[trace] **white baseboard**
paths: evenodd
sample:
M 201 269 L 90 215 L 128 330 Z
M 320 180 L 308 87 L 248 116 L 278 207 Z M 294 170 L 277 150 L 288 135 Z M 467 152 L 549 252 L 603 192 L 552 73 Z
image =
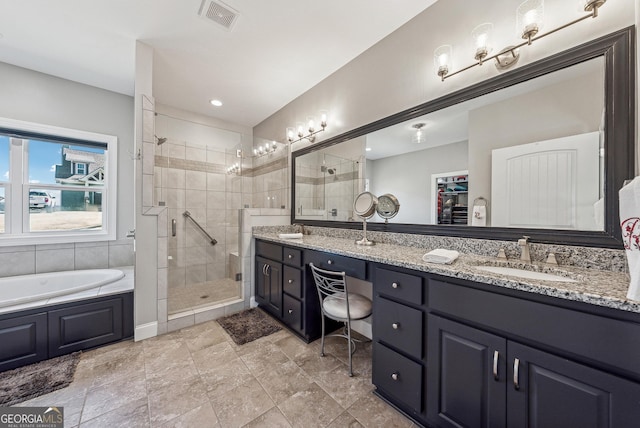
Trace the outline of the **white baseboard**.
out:
M 371 317 L 363 320 L 359 320 L 351 321 L 351 326 L 352 330 L 357 332 L 361 334 L 369 339 L 372 339 L 372 332 Z
M 143 324 L 139 326 L 136 326 L 134 334 L 134 341 L 139 341 L 153 337 L 158 335 L 158 322 L 150 322 L 152 323 Z

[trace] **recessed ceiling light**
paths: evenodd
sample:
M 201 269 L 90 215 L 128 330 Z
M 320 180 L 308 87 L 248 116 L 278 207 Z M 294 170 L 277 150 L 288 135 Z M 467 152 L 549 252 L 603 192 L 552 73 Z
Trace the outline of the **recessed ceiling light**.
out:
M 210 99 L 210 103 L 214 106 L 218 107 L 222 106 L 222 102 L 221 101 L 216 99 L 212 99 L 211 101 Z
M 366 151 L 370 151 L 373 149 L 370 147 L 366 147 L 365 151 L 366 149 Z

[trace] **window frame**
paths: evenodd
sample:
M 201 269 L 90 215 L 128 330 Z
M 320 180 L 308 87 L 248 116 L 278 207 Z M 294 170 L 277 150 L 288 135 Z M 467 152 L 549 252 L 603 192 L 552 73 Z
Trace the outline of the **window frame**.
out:
M 116 239 L 117 187 L 117 136 L 4 118 L 0 118 L 0 129 L 3 134 L 15 133 L 15 136 L 9 135 L 9 158 L 9 181 L 1 183 L 5 189 L 5 232 L 0 234 L 0 247 L 22 245 L 107 241 Z M 29 189 L 61 189 L 66 187 L 70 190 L 81 191 L 77 186 L 65 186 L 60 184 L 34 183 L 29 182 L 28 148 L 14 147 L 13 138 L 25 140 L 35 139 L 57 143 L 67 143 L 73 145 L 86 145 L 97 144 L 106 145 L 105 154 L 105 169 L 106 179 L 103 186 L 96 190 L 102 192 L 102 207 L 103 221 L 101 230 L 39 231 L 29 231 Z M 37 135 L 39 137 L 19 136 L 20 133 Z

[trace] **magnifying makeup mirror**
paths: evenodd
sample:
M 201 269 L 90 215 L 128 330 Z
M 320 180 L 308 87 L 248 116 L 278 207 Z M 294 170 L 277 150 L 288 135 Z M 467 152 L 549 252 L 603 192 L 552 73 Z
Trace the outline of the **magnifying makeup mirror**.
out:
M 363 239 L 355 241 L 357 245 L 361 245 L 370 246 L 375 244 L 375 242 L 368 240 L 366 235 L 367 229 L 367 219 L 371 218 L 375 214 L 378 203 L 378 198 L 370 192 L 362 192 L 356 197 L 353 205 L 355 214 L 363 219 Z

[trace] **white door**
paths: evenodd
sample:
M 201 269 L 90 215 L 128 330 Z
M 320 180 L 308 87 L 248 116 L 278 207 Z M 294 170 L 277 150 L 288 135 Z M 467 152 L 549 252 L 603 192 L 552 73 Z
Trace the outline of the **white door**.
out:
M 597 230 L 594 207 L 599 198 L 599 132 L 583 134 L 493 150 L 492 155 L 492 226 Z

